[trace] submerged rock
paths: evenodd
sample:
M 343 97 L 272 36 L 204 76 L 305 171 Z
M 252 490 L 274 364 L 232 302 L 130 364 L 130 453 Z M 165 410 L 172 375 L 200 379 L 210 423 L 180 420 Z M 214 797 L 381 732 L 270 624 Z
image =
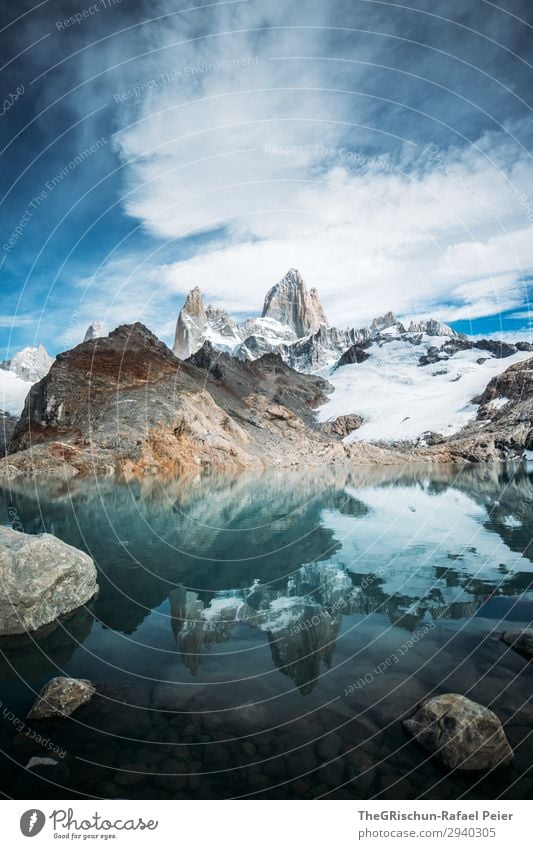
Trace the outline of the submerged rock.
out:
M 49 534 L 30 535 L 1 526 L 0 531 L 0 635 L 16 634 L 35 630 L 54 621 L 58 617 L 79 607 L 93 597 L 98 590 L 96 569 L 91 557 Z
M 502 640 L 512 648 L 532 658 L 533 658 L 533 629 L 518 629 L 504 632 L 502 635 Z
M 419 705 L 417 711 L 411 718 L 404 720 L 404 726 L 426 750 L 434 754 L 450 769 L 473 770 L 486 770 L 512 763 L 514 756 L 499 718 L 489 709 L 459 694 L 449 693 L 431 698 Z
M 69 716 L 78 708 L 89 701 L 95 693 L 95 687 L 90 681 L 83 679 L 78 679 L 60 676 L 52 679 L 43 688 L 27 715 L 26 719 L 45 719 L 53 717 L 64 717 Z

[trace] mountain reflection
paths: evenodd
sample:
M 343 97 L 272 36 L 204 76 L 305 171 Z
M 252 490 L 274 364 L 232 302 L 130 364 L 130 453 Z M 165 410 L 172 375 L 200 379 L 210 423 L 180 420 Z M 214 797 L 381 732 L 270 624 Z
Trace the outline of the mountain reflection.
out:
M 2 523 L 9 525 L 8 508 L 13 507 L 26 533 L 47 531 L 89 552 L 99 565 L 101 593 L 92 606 L 95 619 L 111 630 L 132 635 L 155 610 L 167 618 L 184 665 L 194 676 L 201 673 L 203 655 L 215 644 L 237 640 L 237 628 L 250 629 L 268 642 L 273 663 L 304 694 L 311 690 L 324 668 L 329 668 L 342 627 L 356 623 L 356 617 L 380 614 L 390 625 L 411 632 L 424 621 L 470 618 L 493 600 L 525 594 L 531 590 L 531 479 L 522 468 L 487 467 L 398 469 L 383 467 L 293 475 L 268 474 L 158 482 L 147 481 L 128 486 L 105 480 L 50 483 L 43 487 L 18 487 L 2 493 Z M 64 663 L 69 640 L 46 637 L 46 655 Z M 87 613 L 73 646 L 88 636 Z M 356 627 L 350 638 L 357 641 Z

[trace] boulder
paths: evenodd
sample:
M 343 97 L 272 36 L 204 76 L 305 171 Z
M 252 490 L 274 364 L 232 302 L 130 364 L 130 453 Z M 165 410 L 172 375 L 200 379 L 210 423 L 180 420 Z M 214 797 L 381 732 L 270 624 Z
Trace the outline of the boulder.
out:
M 502 641 L 517 651 L 533 659 L 533 629 L 518 629 L 506 631 L 502 635 Z
M 89 601 L 98 590 L 96 569 L 92 559 L 88 555 L 48 534 L 31 535 L 0 526 L 0 636 L 34 631 Z
M 434 754 L 450 769 L 472 770 L 488 770 L 511 763 L 514 756 L 499 718 L 489 709 L 459 694 L 448 693 L 430 698 L 419 705 L 414 715 L 403 722 L 404 726 L 426 750 Z
M 90 681 L 83 679 L 78 679 L 60 676 L 52 679 L 45 685 L 25 718 L 32 720 L 39 720 L 48 718 L 69 716 L 78 708 L 89 701 L 95 693 L 95 687 Z

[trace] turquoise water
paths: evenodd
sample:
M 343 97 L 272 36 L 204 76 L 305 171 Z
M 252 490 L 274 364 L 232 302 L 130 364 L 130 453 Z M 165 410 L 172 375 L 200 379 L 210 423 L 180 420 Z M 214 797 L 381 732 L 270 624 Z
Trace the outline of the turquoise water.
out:
M 424 469 L 367 468 L 349 472 L 287 473 L 120 484 L 108 480 L 59 482 L 1 491 L 0 521 L 31 533 L 46 531 L 91 553 L 99 569 L 100 596 L 41 635 L 0 639 L 0 697 L 2 704 L 3 793 L 20 797 L 222 798 L 263 795 L 281 798 L 461 798 L 527 797 L 532 793 L 533 666 L 498 639 L 504 627 L 530 625 L 533 619 L 531 477 L 520 467 L 455 468 Z M 405 735 L 400 719 L 430 693 L 461 692 L 490 707 L 500 716 L 516 755 L 515 765 L 485 776 L 448 773 Z M 17 734 L 36 692 L 51 677 L 62 674 L 88 678 L 97 684 L 99 694 L 67 720 L 46 723 L 47 742 L 66 752 L 55 772 L 40 781 L 20 769 L 34 752 Z

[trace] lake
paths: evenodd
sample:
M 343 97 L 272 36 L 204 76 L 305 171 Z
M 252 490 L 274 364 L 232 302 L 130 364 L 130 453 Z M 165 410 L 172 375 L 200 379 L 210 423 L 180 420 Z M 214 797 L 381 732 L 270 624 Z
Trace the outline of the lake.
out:
M 99 571 L 100 595 L 89 604 L 36 635 L 0 639 L 2 792 L 18 798 L 419 798 L 528 798 L 532 795 L 533 666 L 499 639 L 506 626 L 530 626 L 533 619 L 532 476 L 521 466 L 366 468 L 344 471 L 329 469 L 118 484 L 113 479 L 53 481 L 1 490 L 0 521 L 33 534 L 45 531 L 92 554 Z M 427 695 L 448 692 L 462 693 L 494 710 L 502 721 L 516 757 L 515 764 L 487 775 L 449 773 L 407 736 L 400 721 Z M 56 674 L 87 678 L 97 684 L 98 694 L 68 720 L 51 720 L 38 726 L 47 739 L 38 746 L 23 738 L 24 718 L 41 686 Z M 51 757 L 60 748 L 60 764 L 40 780 L 20 768 L 34 754 Z

